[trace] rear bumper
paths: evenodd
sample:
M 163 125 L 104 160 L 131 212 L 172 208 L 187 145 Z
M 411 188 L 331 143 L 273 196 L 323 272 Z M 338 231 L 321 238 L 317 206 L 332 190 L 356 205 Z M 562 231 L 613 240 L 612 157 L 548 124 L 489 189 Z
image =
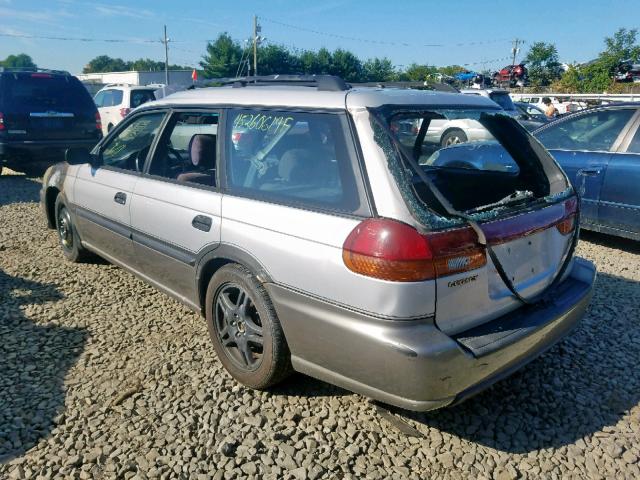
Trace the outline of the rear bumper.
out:
M 26 154 L 33 155 L 57 153 L 62 153 L 68 148 L 83 148 L 92 149 L 98 142 L 101 138 L 95 138 L 91 139 L 73 139 L 51 140 L 0 140 L 0 159 L 15 156 L 23 156 Z
M 567 279 L 558 286 L 554 300 L 543 305 L 526 306 L 513 313 L 452 337 L 445 334 L 436 327 L 432 319 L 401 321 L 382 320 L 316 299 L 274 284 L 267 285 L 291 350 L 293 366 L 296 370 L 378 400 L 410 410 L 430 410 L 460 402 L 512 373 L 564 338 L 579 322 L 590 300 L 595 279 L 595 267 L 590 262 L 576 258 Z

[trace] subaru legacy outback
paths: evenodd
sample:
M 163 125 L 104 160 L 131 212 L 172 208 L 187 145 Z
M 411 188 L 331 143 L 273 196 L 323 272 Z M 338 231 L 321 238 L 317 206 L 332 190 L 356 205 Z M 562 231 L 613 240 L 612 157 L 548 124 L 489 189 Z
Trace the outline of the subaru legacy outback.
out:
M 325 76 L 277 77 L 238 80 L 227 86 L 183 92 L 139 107 L 124 119 L 92 150 L 68 150 L 66 162 L 50 167 L 44 178 L 41 199 L 49 227 L 56 228 L 64 256 L 78 262 L 91 252 L 121 266 L 205 316 L 211 339 L 222 365 L 240 382 L 252 388 L 268 388 L 295 370 L 379 400 L 412 410 L 430 410 L 459 402 L 518 369 L 566 336 L 578 324 L 590 299 L 596 271 L 592 264 L 573 255 L 578 235 L 579 202 L 566 177 L 544 148 L 491 100 L 478 96 L 383 88 L 351 88 L 339 78 Z M 430 122 L 453 118 L 471 119 L 487 131 L 482 140 L 444 146 L 426 137 Z

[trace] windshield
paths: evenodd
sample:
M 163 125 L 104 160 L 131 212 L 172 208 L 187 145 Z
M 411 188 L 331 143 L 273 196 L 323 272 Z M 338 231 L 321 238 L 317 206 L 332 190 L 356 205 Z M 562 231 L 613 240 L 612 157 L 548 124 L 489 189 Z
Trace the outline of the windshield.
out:
M 459 211 L 470 213 L 489 211 L 497 205 L 524 204 L 568 189 L 566 179 L 548 153 L 513 119 L 499 110 L 459 109 L 440 109 L 427 111 L 396 111 L 387 116 L 389 131 L 395 137 L 401 158 L 412 158 L 429 176 L 433 183 Z M 400 183 L 409 182 L 420 199 L 432 209 L 442 215 L 446 215 L 432 194 L 417 174 L 412 173 L 412 178 L 399 179 Z M 404 172 L 412 172 L 405 163 Z
M 516 109 L 508 93 L 494 93 L 496 92 L 490 94 L 490 98 L 501 107 L 505 110 L 509 110 L 511 111 Z

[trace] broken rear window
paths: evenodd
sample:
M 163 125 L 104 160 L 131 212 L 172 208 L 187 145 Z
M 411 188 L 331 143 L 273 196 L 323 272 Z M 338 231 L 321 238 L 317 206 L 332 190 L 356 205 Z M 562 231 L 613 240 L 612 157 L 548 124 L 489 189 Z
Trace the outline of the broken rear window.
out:
M 419 210 L 419 219 L 428 226 L 447 226 L 451 220 L 430 190 L 405 160 L 409 156 L 415 160 L 439 190 L 458 211 L 477 216 L 478 220 L 494 217 L 541 200 L 546 201 L 570 193 L 566 178 L 545 150 L 514 120 L 496 110 L 461 109 L 419 110 L 382 110 L 371 113 L 387 124 L 396 142 L 384 142 L 384 132 L 373 122 L 376 139 L 387 155 L 391 170 L 405 196 L 410 192 L 413 198 L 405 198 L 413 211 Z M 430 215 L 425 215 L 424 206 L 428 209 Z

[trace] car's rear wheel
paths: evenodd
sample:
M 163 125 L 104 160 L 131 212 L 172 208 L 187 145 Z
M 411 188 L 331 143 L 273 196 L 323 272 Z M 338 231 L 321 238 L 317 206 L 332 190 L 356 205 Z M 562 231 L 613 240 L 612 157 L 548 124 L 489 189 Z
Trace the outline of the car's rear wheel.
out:
M 85 261 L 91 254 L 82 245 L 76 229 L 73 223 L 70 213 L 61 196 L 56 197 L 55 210 L 56 229 L 60 245 L 64 255 L 69 261 L 76 263 Z
M 215 349 L 222 364 L 233 377 L 241 383 L 251 388 L 262 389 L 274 385 L 283 379 L 292 371 L 288 346 L 277 316 L 266 291 L 254 275 L 241 265 L 230 264 L 223 267 L 216 272 L 209 283 L 206 296 L 206 316 L 209 333 Z
M 464 131 L 458 129 L 454 129 L 445 133 L 441 139 L 441 146 L 445 147 L 466 142 L 468 140 L 467 136 Z

